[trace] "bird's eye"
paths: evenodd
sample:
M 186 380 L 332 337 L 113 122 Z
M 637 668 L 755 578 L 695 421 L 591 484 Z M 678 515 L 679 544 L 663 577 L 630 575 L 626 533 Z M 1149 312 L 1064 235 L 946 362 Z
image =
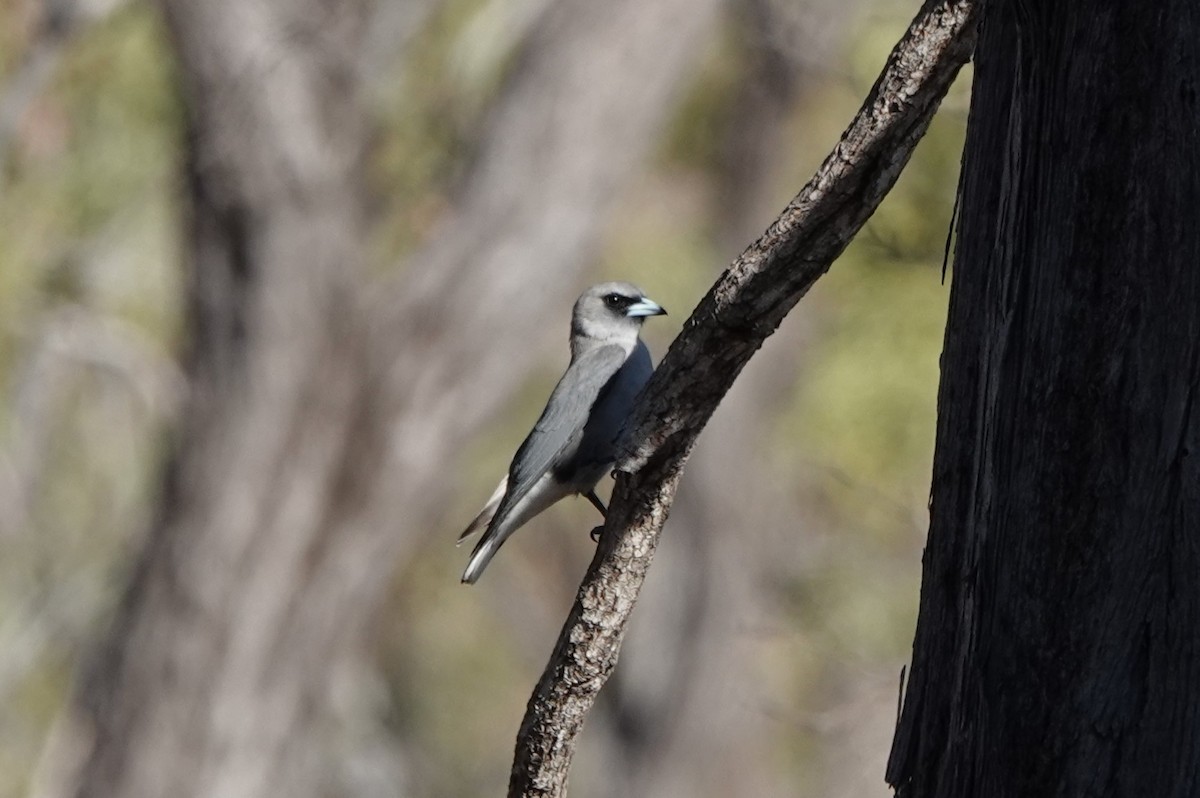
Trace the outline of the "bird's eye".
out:
M 616 293 L 612 293 L 604 296 L 604 302 L 611 308 L 616 309 L 621 308 L 626 301 L 626 298 Z

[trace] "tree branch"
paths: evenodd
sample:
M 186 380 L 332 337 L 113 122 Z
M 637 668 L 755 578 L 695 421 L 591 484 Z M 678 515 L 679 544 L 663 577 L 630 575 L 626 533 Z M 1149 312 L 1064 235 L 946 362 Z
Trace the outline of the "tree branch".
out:
M 892 54 L 862 108 L 815 175 L 755 244 L 748 248 L 709 290 L 662 361 L 640 401 L 631 423 L 633 448 L 617 466 L 617 480 L 604 533 L 549 662 L 529 702 L 519 731 L 508 796 L 564 796 L 569 768 L 583 720 L 615 665 L 624 633 L 673 500 L 679 476 L 698 435 L 749 358 L 842 251 L 892 187 L 953 80 L 973 51 L 981 0 L 928 0 Z

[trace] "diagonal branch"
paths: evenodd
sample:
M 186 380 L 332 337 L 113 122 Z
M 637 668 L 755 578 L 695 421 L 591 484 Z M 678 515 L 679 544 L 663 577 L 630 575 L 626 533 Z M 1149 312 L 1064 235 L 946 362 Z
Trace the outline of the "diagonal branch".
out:
M 693 313 L 657 369 L 630 423 L 636 445 L 620 463 L 605 531 L 550 660 L 530 700 L 519 731 L 508 796 L 564 796 L 570 763 L 586 715 L 615 665 L 626 627 L 671 506 L 680 474 L 696 438 L 747 361 L 846 246 L 892 187 L 954 78 L 973 50 L 982 0 L 927 0 L 887 63 L 865 103 L 819 171 L 756 242 L 722 275 Z

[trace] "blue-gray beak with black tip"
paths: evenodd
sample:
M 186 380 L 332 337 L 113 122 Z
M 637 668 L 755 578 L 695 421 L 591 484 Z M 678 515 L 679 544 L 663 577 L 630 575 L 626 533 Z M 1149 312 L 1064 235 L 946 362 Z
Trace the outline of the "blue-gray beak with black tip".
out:
M 643 296 L 639 300 L 628 307 L 625 313 L 626 317 L 647 317 L 659 315 L 667 315 L 667 311 L 661 306 L 652 300 Z

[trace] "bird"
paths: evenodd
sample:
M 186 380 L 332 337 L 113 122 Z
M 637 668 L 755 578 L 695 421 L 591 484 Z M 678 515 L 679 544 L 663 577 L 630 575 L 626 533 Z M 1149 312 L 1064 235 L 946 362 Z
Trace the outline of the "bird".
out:
M 573 305 L 570 332 L 570 363 L 551 394 L 536 424 L 515 453 L 505 478 L 458 539 L 459 544 L 481 529 L 485 530 L 471 554 L 460 581 L 474 585 L 502 544 L 521 526 L 558 501 L 573 494 L 583 495 L 604 516 L 607 510 L 595 492 L 596 485 L 614 463 L 632 404 L 654 371 L 648 348 L 640 339 L 642 324 L 649 316 L 666 315 L 666 310 L 629 282 L 605 282 L 586 289 Z

